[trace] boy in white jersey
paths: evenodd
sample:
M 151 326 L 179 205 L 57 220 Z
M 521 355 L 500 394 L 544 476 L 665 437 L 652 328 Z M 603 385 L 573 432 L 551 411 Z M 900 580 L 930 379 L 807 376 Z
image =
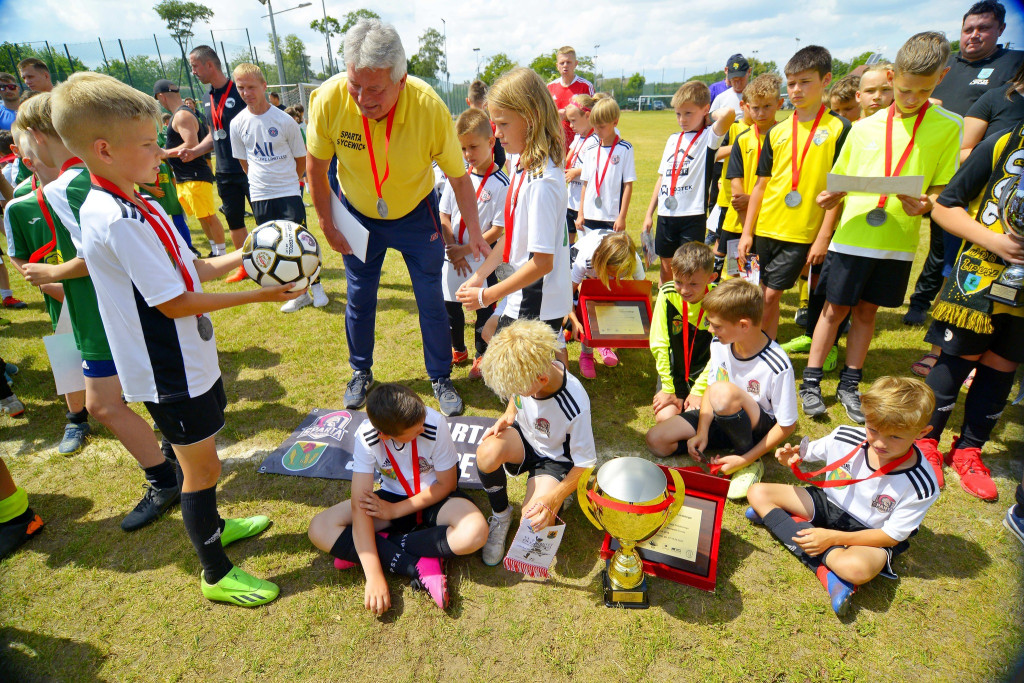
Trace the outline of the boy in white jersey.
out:
M 484 111 L 472 108 L 463 112 L 456 121 L 456 131 L 475 191 L 479 222 L 484 238 L 493 248 L 504 231 L 504 208 L 508 179 L 494 159 L 494 139 L 489 118 Z M 474 258 L 469 245 L 466 224 L 462 219 L 451 185 L 446 182 L 441 197 L 439 209 L 442 233 L 446 247 L 446 257 L 442 270 L 442 283 L 452 342 L 452 363 L 457 364 L 468 360 L 468 352 L 465 342 L 465 312 L 456 295 L 458 289 L 483 263 L 484 257 Z M 469 378 L 480 378 L 480 364 L 486 345 L 481 332 L 494 310 L 493 305 L 478 309 L 474 326 L 475 344 L 475 355 Z M 491 286 L 498 283 L 493 276 L 487 281 Z
M 590 95 L 585 93 L 574 95 L 565 109 L 566 120 L 575 134 L 570 143 L 565 162 L 565 175 L 569 193 L 566 217 L 569 233 L 570 244 L 574 244 L 578 235 L 576 222 L 580 212 L 581 204 L 583 161 L 600 142 L 591 122 L 591 113 L 598 99 Z
M 750 485 L 759 481 L 764 471 L 761 456 L 779 446 L 795 429 L 798 416 L 793 367 L 784 351 L 760 329 L 764 301 L 760 288 L 746 280 L 738 278 L 723 282 L 704 297 L 702 304 L 713 338 L 707 367 L 708 383 L 699 410 L 690 410 L 660 422 L 647 433 L 647 445 L 654 454 L 664 457 L 679 453 L 684 441 L 686 450 L 696 459 L 702 459 L 705 449 L 730 449 L 730 454 L 710 459 L 714 470 L 733 477 L 727 496 L 733 500 L 745 497 Z
M 445 417 L 427 406 L 409 387 L 388 383 L 374 387 L 367 396 L 367 420 L 358 427 L 353 454 L 352 497 L 316 515 L 311 522 L 308 534 L 314 545 L 335 557 L 336 569 L 349 569 L 361 564 L 366 577 L 365 608 L 377 615 L 383 614 L 390 606 L 390 596 L 383 569 L 410 577 L 415 588 L 425 589 L 443 610 L 448 604 L 447 584 L 440 560 L 476 552 L 487 538 L 487 525 L 479 509 L 458 489 L 459 459 Z M 375 474 L 380 473 L 382 487 L 374 492 Z
M 488 537 L 482 553 L 484 563 L 493 567 L 501 562 L 505 552 L 505 541 L 513 520 L 507 493 L 507 473 L 516 476 L 527 471 L 528 477 L 521 517 L 536 531 L 553 524 L 564 500 L 573 493 L 584 469 L 596 463 L 589 398 L 581 383 L 555 357 L 557 343 L 555 331 L 543 322 L 532 320 L 518 320 L 492 338 L 482 368 L 485 384 L 501 397 L 510 399 L 505 413 L 484 433 L 476 455 L 479 476 L 492 508 Z
M 747 517 L 756 523 L 763 523 L 790 551 L 817 574 L 831 596 L 833 608 L 841 617 L 855 588 L 880 574 L 893 579 L 892 558 L 908 549 L 908 538 L 916 533 L 926 513 L 940 494 L 934 471 L 914 441 L 930 432 L 929 422 L 935 403 L 933 393 L 922 381 L 910 378 L 880 377 L 861 398 L 867 421 L 864 428 L 840 426 L 824 438 L 795 447 L 788 444 L 776 451 L 777 460 L 811 485 L 806 487 L 786 484 L 756 484 L 749 490 Z M 801 462 L 825 462 L 825 481 L 815 482 L 795 467 Z M 809 521 L 795 521 L 793 515 Z
M 270 221 L 283 220 L 306 226 L 306 209 L 302 199 L 300 182 L 305 172 L 305 145 L 300 127 L 293 117 L 268 102 L 266 96 L 267 84 L 259 66 L 243 63 L 234 68 L 233 80 L 247 108 L 232 119 L 229 125 L 232 156 L 237 159 L 248 178 L 250 199 L 256 226 Z M 329 300 L 318 278 L 310 287 L 310 291 L 283 305 L 281 310 L 290 314 L 312 303 L 316 307 L 327 306 Z
M 152 183 L 157 177 L 163 153 L 156 140 L 160 113 L 155 101 L 109 76 L 79 71 L 53 92 L 53 125 L 69 149 L 80 156 L 89 169 L 93 184 L 81 208 L 82 248 L 96 292 L 98 306 L 126 401 L 142 401 L 173 450 L 180 468 L 182 520 L 203 567 L 202 592 L 209 599 L 251 607 L 271 601 L 279 595 L 277 585 L 254 577 L 230 563 L 222 547 L 265 530 L 271 520 L 262 515 L 243 519 L 222 519 L 217 511 L 216 484 L 221 471 L 214 436 L 223 427 L 226 402 L 209 312 L 249 302 L 286 300 L 299 295 L 285 285 L 240 292 L 205 294 L 198 282 L 222 276 L 241 265 L 241 251 L 207 260 L 196 260 L 162 208 L 134 191 L 138 183 Z
M 658 212 L 657 230 L 655 234 L 655 250 L 661 261 L 660 284 L 668 283 L 672 280 L 671 260 L 679 246 L 690 241 L 704 241 L 705 237 L 709 193 L 713 176 L 714 156 L 735 118 L 735 110 L 724 106 L 712 115 L 713 123 L 709 130 L 704 126 L 710 107 L 710 92 L 706 84 L 693 80 L 680 86 L 671 100 L 681 131 L 668 137 L 659 167 L 659 174 L 643 224 L 644 232 L 650 232 L 654 226 L 654 212 Z
M 620 115 L 620 110 L 615 100 L 609 97 L 600 99 L 594 104 L 590 120 L 600 144 L 592 146 L 583 157 L 582 183 L 579 213 L 576 220 L 577 231 L 596 229 L 611 229 L 618 232 L 624 231 L 633 185 L 636 178 L 633 145 L 621 139 L 616 130 Z

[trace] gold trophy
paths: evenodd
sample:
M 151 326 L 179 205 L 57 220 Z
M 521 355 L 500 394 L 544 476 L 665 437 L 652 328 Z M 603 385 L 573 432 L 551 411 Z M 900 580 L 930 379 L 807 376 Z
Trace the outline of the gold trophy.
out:
M 999 203 L 1000 216 L 1004 231 L 1011 239 L 1024 244 L 1024 185 L 1020 185 L 1020 175 L 1013 178 L 1001 192 Z M 1010 263 L 995 281 L 991 284 L 987 298 L 1012 307 L 1024 307 L 1024 266 Z
M 604 599 L 606 606 L 642 609 L 649 607 L 647 580 L 644 573 L 642 560 L 635 545 L 654 536 L 673 519 L 683 504 L 685 487 L 680 472 L 669 469 L 675 488 L 674 496 L 668 491 L 666 474 L 658 465 L 646 459 L 635 457 L 620 457 L 604 463 L 593 478 L 593 467 L 587 469 L 578 480 L 578 500 L 585 515 L 596 527 L 605 531 L 618 540 L 620 547 L 608 562 L 604 573 Z M 591 478 L 597 485 L 591 489 Z

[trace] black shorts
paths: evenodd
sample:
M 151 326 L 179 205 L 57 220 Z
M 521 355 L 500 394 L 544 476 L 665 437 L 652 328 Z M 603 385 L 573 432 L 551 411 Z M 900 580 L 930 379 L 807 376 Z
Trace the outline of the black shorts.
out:
M 1024 318 L 1003 313 L 992 316 L 993 334 L 983 334 L 962 328 L 937 320 L 933 321 L 925 337 L 925 341 L 941 348 L 944 354 L 959 356 L 975 356 L 990 351 L 1009 361 L 1016 363 L 1024 363 Z
M 578 210 L 567 209 L 566 214 L 567 227 L 569 232 L 573 234 L 577 233 L 576 222 L 578 215 Z
M 727 246 L 730 241 L 738 240 L 742 237 L 742 233 L 727 231 L 720 229 L 717 236 L 716 254 L 724 256 L 727 255 Z
M 707 449 L 734 449 L 733 443 L 725 432 L 719 428 L 717 422 L 713 419 L 709 429 Z M 763 407 L 759 406 L 760 413 L 757 425 L 752 428 L 752 444 L 758 444 L 776 423 L 775 418 L 768 414 Z M 696 432 L 700 413 L 699 409 L 694 409 L 681 413 L 681 417 L 688 422 Z
M 847 532 L 856 532 L 869 529 L 828 498 L 824 489 L 814 486 L 807 486 L 803 488 L 812 498 L 813 516 L 810 522 L 815 527 Z M 893 558 L 909 549 L 909 540 L 903 540 L 893 547 L 879 548 L 885 551 L 888 557 L 886 566 L 879 574 L 892 579 L 898 578 L 892 569 L 891 565 Z
M 703 242 L 707 231 L 706 227 L 707 219 L 705 215 L 700 215 L 675 217 L 671 216 L 658 216 L 655 235 L 655 253 L 662 258 L 672 258 L 679 247 L 688 242 Z
M 217 192 L 221 199 L 223 211 L 228 227 L 232 230 L 245 229 L 244 219 L 245 215 L 245 202 L 249 195 L 249 188 L 247 176 L 243 173 L 232 173 L 228 174 L 218 173 L 216 177 Z
M 820 294 L 823 286 L 827 302 L 841 306 L 853 306 L 862 301 L 882 307 L 895 308 L 903 305 L 913 262 L 868 257 L 829 251 L 826 256 L 816 289 Z
M 610 231 L 614 230 L 614 221 L 605 221 L 588 219 L 584 218 L 584 228 L 589 231 L 594 230 L 606 230 Z
M 178 401 L 161 403 L 149 402 L 144 403 L 161 434 L 173 445 L 186 446 L 193 445 L 217 434 L 225 425 L 224 410 L 226 406 L 226 398 L 221 377 L 207 392 L 199 396 Z
M 812 245 L 788 242 L 766 237 L 755 236 L 753 248 L 758 257 L 760 272 L 760 281 L 763 286 L 778 291 L 784 291 L 790 289 L 796 282 L 807 260 L 807 255 Z
M 519 319 L 504 315 L 500 315 L 495 331 L 496 334 Z M 562 331 L 563 319 L 551 319 L 542 321 L 554 330 L 558 334 Z
M 467 495 L 459 489 L 455 489 L 445 498 L 420 511 L 421 520 L 418 524 L 416 512 L 389 521 L 388 532 L 401 533 L 407 533 L 419 527 L 424 528 L 436 526 L 438 516 L 442 507 L 453 498 L 470 499 Z M 384 490 L 378 490 L 374 493 L 381 499 L 390 503 L 396 503 L 406 500 L 408 496 L 389 492 Z
M 306 211 L 301 195 L 283 197 L 252 201 L 251 204 L 255 220 L 257 226 L 269 221 L 278 220 L 290 221 L 303 226 L 306 226 Z
M 522 433 L 521 429 L 517 423 L 513 423 L 512 427 L 520 437 L 524 451 L 524 458 L 522 463 L 504 463 L 505 472 L 510 476 L 517 476 L 528 471 L 528 479 L 541 475 L 547 475 L 561 482 L 573 467 L 573 463 L 558 461 L 538 455 L 532 446 Z

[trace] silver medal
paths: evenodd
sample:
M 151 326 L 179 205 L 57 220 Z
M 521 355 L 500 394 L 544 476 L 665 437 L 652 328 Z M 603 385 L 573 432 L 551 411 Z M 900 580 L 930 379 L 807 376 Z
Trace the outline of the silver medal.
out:
M 785 195 L 784 202 L 787 207 L 792 208 L 799 206 L 802 200 L 801 194 L 797 190 L 793 190 Z
M 508 263 L 502 263 L 498 265 L 494 273 L 499 282 L 505 280 L 515 272 L 515 269 Z
M 598 194 L 594 199 L 594 204 L 596 208 L 601 208 L 603 203 L 601 198 Z
M 670 211 L 675 210 L 678 205 L 678 200 L 674 196 L 670 195 L 665 200 L 665 207 Z
M 882 208 L 878 208 L 876 207 L 867 213 L 866 217 L 866 221 L 870 226 L 877 227 L 881 226 L 887 221 L 887 212 Z
M 197 327 L 200 338 L 204 341 L 208 341 L 212 339 L 214 330 L 213 328 L 212 321 L 206 316 L 204 315 L 197 318 Z
M 219 129 L 214 131 L 213 135 L 216 140 L 222 140 L 227 138 L 227 131 L 223 129 Z
M 383 198 L 379 198 L 376 204 L 376 208 L 378 213 L 381 218 L 387 218 L 388 212 L 388 206 Z

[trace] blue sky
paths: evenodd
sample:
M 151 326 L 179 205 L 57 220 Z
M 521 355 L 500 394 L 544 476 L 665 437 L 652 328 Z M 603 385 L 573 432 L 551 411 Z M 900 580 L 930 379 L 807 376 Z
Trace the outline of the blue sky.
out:
M 570 3 L 547 0 L 494 0 L 343 3 L 326 1 L 327 14 L 340 18 L 348 11 L 362 6 L 372 9 L 397 26 L 409 55 L 418 49 L 418 37 L 427 27 L 445 28 L 452 81 L 470 79 L 476 71 L 476 46 L 483 61 L 498 51 L 525 65 L 535 56 L 563 44 L 573 44 L 581 55 L 597 55 L 598 70 L 609 76 L 643 71 L 649 81 L 672 80 L 722 67 L 728 56 L 736 52 L 783 64 L 799 46 L 815 43 L 828 47 L 837 58 L 848 59 L 867 50 L 878 51 L 891 58 L 908 35 L 921 30 L 940 30 L 957 39 L 963 13 L 972 2 L 933 0 L 927 3 L 871 0 L 798 2 L 755 2 L 740 0 L 718 3 L 684 3 L 674 0 L 591 1 Z M 127 52 L 146 50 L 157 33 L 163 50 L 167 30 L 151 8 L 154 0 L 0 0 L 3 23 L 2 39 L 19 42 L 48 40 L 58 50 L 66 41 L 73 54 L 99 60 L 97 37 L 102 37 L 109 58 L 118 53 L 117 38 L 124 39 Z M 196 40 L 208 42 L 211 27 L 230 55 L 246 45 L 245 27 L 262 60 L 270 61 L 266 8 L 256 0 L 205 0 L 215 14 L 210 26 L 196 25 Z M 295 33 L 304 40 L 315 65 L 327 54 L 323 37 L 308 28 L 310 21 L 323 15 L 320 0 L 305 8 L 282 13 L 302 0 L 274 1 L 278 34 Z M 1024 49 L 1024 17 L 1020 2 L 1007 1 L 1007 27 L 1002 39 Z

